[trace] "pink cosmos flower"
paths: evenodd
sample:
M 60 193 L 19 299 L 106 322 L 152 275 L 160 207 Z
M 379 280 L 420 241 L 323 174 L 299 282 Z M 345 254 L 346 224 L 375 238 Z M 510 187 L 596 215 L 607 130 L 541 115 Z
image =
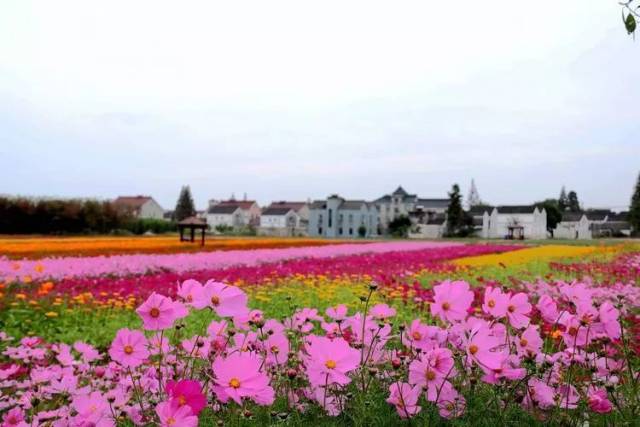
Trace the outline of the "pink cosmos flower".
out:
M 469 359 L 473 360 L 484 370 L 490 371 L 500 369 L 502 365 L 503 354 L 493 350 L 500 345 L 500 341 L 495 337 L 491 335 L 491 330 L 485 326 L 480 326 L 471 331 L 471 336 L 466 343 L 466 351 Z
M 275 399 L 275 393 L 273 389 L 269 384 L 269 378 L 261 369 L 262 361 L 255 353 L 243 352 L 237 352 L 228 356 L 227 358 L 217 357 L 213 363 L 212 366 L 215 377 L 215 385 L 214 389 L 219 399 L 223 402 L 227 402 L 229 398 L 242 405 L 242 398 L 248 398 L 261 405 L 271 405 Z
M 519 338 L 516 338 L 516 347 L 519 354 L 534 355 L 538 353 L 542 349 L 543 341 L 538 331 L 538 327 L 533 325 L 529 325 L 522 333 Z
M 400 385 L 393 383 L 389 388 L 390 395 L 385 401 L 393 405 L 394 405 L 399 416 L 404 419 L 412 417 L 421 411 L 421 407 L 417 403 L 421 393 L 421 387 L 417 385 L 413 387 L 407 383 L 400 383 Z
M 464 414 L 466 407 L 466 399 L 453 388 L 443 389 L 438 399 L 437 404 L 440 416 L 447 419 L 457 418 Z
M 504 317 L 506 315 L 509 299 L 508 295 L 504 294 L 499 288 L 487 287 L 484 294 L 484 302 L 482 306 L 483 311 L 497 319 Z
M 337 321 L 339 320 L 343 320 L 346 318 L 348 310 L 347 306 L 343 304 L 334 307 L 330 307 L 326 309 L 326 314 L 331 318 Z
M 621 326 L 619 320 L 619 311 L 611 303 L 607 301 L 602 304 L 599 309 L 599 318 L 605 333 L 610 339 L 615 340 L 620 338 L 621 334 Z
M 377 304 L 370 309 L 369 313 L 374 319 L 379 320 L 385 320 L 392 317 L 396 316 L 396 309 L 388 306 L 387 304 Z
M 199 282 L 192 279 L 188 279 L 183 282 L 178 288 L 177 295 L 188 305 L 192 306 L 194 301 L 200 299 L 202 295 L 203 289 L 203 285 Z
M 536 378 L 531 378 L 528 382 L 527 397 L 530 402 L 535 403 L 542 409 L 549 409 L 555 405 L 555 392 L 553 388 L 546 384 L 546 382 Z
M 194 357 L 204 359 L 208 359 L 211 346 L 211 341 L 203 337 L 199 336 L 195 336 L 190 339 L 186 339 L 181 342 L 181 346 L 190 357 Z
M 444 389 L 450 389 L 452 386 L 448 379 L 454 377 L 457 373 L 454 367 L 454 363 L 451 351 L 445 348 L 437 348 L 427 352 L 418 359 L 415 359 L 409 366 L 409 383 L 420 386 L 426 389 L 427 400 L 435 402 Z
M 360 352 L 352 347 L 342 338 L 336 338 L 332 340 L 326 337 L 320 337 L 312 335 L 307 338 L 305 363 L 310 383 L 315 387 L 322 386 L 326 384 L 335 384 L 344 385 L 349 384 L 351 380 L 346 374 L 354 370 L 358 367 L 360 359 Z
M 248 298 L 246 294 L 237 287 L 214 281 L 209 279 L 206 283 L 201 294 L 193 303 L 194 307 L 200 309 L 207 307 L 212 308 L 217 315 L 223 317 L 231 317 L 245 315 L 249 312 L 247 305 Z
M 556 302 L 550 296 L 545 294 L 541 296 L 536 306 L 540 312 L 544 320 L 548 323 L 553 324 L 557 322 L 560 314 L 558 310 Z
M 287 363 L 289 350 L 289 341 L 282 333 L 270 335 L 264 342 L 264 347 L 266 351 L 266 363 L 271 366 L 278 365 L 283 365 Z
M 166 385 L 166 391 L 173 403 L 180 407 L 186 405 L 190 407 L 192 413 L 197 416 L 206 405 L 207 400 L 202 391 L 202 386 L 198 381 L 190 380 L 182 380 L 177 382 L 173 381 L 168 381 Z
M 143 321 L 143 328 L 146 330 L 162 330 L 170 328 L 176 319 L 184 317 L 189 313 L 181 303 L 172 301 L 171 299 L 153 292 L 142 305 L 138 307 L 136 311 Z
M 73 348 L 80 353 L 84 362 L 88 363 L 92 362 L 101 358 L 100 353 L 92 346 L 86 343 L 78 341 L 78 342 L 74 343 Z
M 149 353 L 147 349 L 148 343 L 143 333 L 139 331 L 134 331 L 124 328 L 117 332 L 109 350 L 109 354 L 112 359 L 123 366 L 133 368 L 139 366 L 149 357 Z
M 197 416 L 192 414 L 191 408 L 187 405 L 179 406 L 172 400 L 159 403 L 156 407 L 155 411 L 159 418 L 161 427 L 198 427 L 198 420 Z
M 605 389 L 601 388 L 597 388 L 593 386 L 590 386 L 588 392 L 588 402 L 589 408 L 593 411 L 597 413 L 607 413 L 611 412 L 613 408 L 612 403 L 608 399 L 607 393 Z
M 462 281 L 445 281 L 434 287 L 434 301 L 431 305 L 431 315 L 440 317 L 444 321 L 452 322 L 464 320 L 467 316 L 467 312 L 474 298 L 473 292 L 469 290 L 469 283 Z
M 555 397 L 559 407 L 565 409 L 573 409 L 577 408 L 580 397 L 577 391 L 573 385 L 562 384 L 557 388 Z
M 110 411 L 109 405 L 105 397 L 98 391 L 94 391 L 89 394 L 83 395 L 77 395 L 73 400 L 71 405 L 77 414 L 74 420 L 77 424 L 75 425 L 92 425 L 99 427 L 115 426 L 115 424 Z
M 507 311 L 506 313 L 511 326 L 517 329 L 523 328 L 528 325 L 530 320 L 528 316 L 532 308 L 531 304 L 529 303 L 527 294 L 523 293 L 517 293 L 509 298 L 507 306 Z

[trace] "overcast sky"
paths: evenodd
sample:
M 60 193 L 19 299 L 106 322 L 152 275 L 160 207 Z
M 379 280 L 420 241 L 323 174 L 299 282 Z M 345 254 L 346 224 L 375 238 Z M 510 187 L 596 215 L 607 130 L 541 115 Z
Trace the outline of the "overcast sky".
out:
M 423 197 L 445 197 L 453 182 L 459 182 L 465 194 L 473 177 L 483 200 L 493 204 L 517 204 L 557 196 L 562 185 L 575 190 L 586 206 L 627 207 L 640 164 L 640 41 L 626 36 L 616 0 L 468 1 L 253 1 L 44 1 L 8 0 L 0 2 L 0 193 L 110 198 L 119 195 L 151 194 L 166 208 L 172 208 L 182 184 L 190 184 L 198 207 L 204 207 L 207 199 L 247 195 L 262 203 L 282 199 L 321 198 L 336 192 L 346 197 L 372 199 L 392 191 L 399 184 Z

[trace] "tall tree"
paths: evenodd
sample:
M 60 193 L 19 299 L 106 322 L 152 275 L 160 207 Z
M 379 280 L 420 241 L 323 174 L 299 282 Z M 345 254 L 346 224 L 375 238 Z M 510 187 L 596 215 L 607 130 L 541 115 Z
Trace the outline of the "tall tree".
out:
M 635 235 L 640 235 L 640 173 L 638 177 L 633 195 L 632 195 L 630 208 L 629 215 L 629 220 L 631 224 L 633 231 Z
M 561 212 L 563 212 L 567 209 L 568 205 L 568 199 L 565 187 L 563 184 L 558 200 L 558 207 Z
M 470 208 L 481 205 L 482 203 L 477 189 L 473 178 L 471 181 L 471 185 L 470 190 L 468 196 L 467 203 L 469 207 Z
M 567 206 L 569 211 L 572 212 L 580 212 L 581 209 L 577 194 L 575 191 L 570 191 L 567 197 L 568 201 Z
M 191 216 L 195 215 L 196 212 L 193 199 L 191 193 L 189 185 L 182 187 L 175 209 L 174 218 L 176 221 L 180 221 Z
M 462 197 L 460 193 L 460 189 L 458 184 L 453 184 L 451 192 L 448 193 L 449 199 L 449 204 L 447 210 L 447 231 L 448 235 L 456 235 L 465 224 L 465 213 L 462 206 Z

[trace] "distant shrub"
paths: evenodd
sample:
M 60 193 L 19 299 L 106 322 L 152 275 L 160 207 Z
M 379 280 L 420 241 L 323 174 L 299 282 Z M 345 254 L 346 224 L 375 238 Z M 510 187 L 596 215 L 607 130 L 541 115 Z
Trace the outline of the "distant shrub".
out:
M 132 219 L 125 225 L 124 229 L 129 231 L 134 234 L 140 235 L 150 231 L 155 234 L 161 234 L 170 232 L 174 232 L 178 229 L 176 223 L 168 221 L 156 219 Z

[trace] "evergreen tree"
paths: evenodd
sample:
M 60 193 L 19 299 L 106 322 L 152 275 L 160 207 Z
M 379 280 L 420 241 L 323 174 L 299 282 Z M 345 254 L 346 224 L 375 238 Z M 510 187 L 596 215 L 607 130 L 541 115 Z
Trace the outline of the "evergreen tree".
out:
M 577 194 L 575 191 L 570 191 L 567 197 L 568 201 L 567 203 L 567 207 L 570 212 L 580 212 L 581 209 Z
M 629 220 L 633 231 L 635 235 L 640 235 L 640 175 L 639 173 L 635 188 L 635 190 L 632 196 L 629 214 Z
M 448 235 L 456 235 L 465 224 L 465 213 L 462 206 L 462 198 L 458 184 L 453 184 L 451 192 L 448 193 L 449 197 L 449 205 L 447 209 L 447 231 Z
M 475 185 L 474 179 L 472 179 L 471 184 L 470 190 L 468 196 L 467 203 L 469 208 L 471 208 L 475 206 L 478 206 L 482 204 L 478 191 Z
M 567 209 L 568 205 L 568 199 L 566 191 L 565 186 L 562 186 L 560 194 L 558 200 L 558 207 L 561 212 L 563 212 Z
M 189 185 L 182 187 L 175 209 L 174 216 L 174 221 L 180 221 L 191 216 L 194 216 L 196 212 L 193 199 L 191 193 Z

